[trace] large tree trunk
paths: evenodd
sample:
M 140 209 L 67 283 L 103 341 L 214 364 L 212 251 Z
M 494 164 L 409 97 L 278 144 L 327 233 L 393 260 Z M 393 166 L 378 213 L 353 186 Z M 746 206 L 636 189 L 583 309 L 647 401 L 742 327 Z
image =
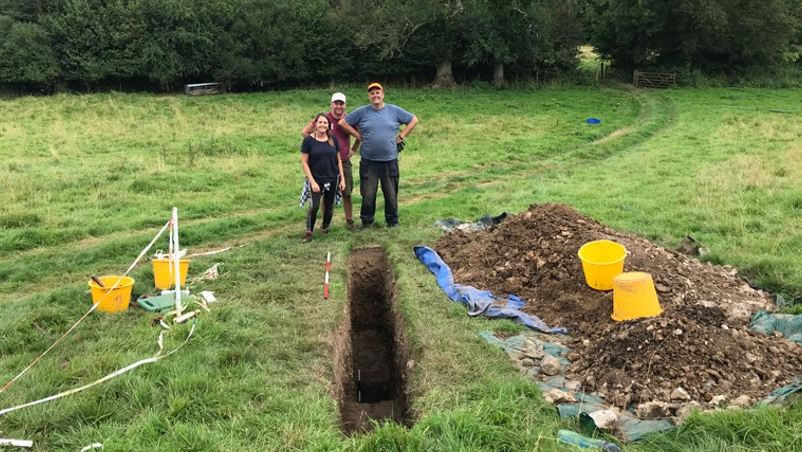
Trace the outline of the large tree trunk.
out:
M 498 87 L 504 84 L 504 63 L 498 62 L 494 64 L 493 85 Z
M 451 60 L 446 60 L 438 63 L 436 77 L 432 83 L 432 87 L 437 88 L 447 88 L 456 86 L 452 71 L 452 64 Z

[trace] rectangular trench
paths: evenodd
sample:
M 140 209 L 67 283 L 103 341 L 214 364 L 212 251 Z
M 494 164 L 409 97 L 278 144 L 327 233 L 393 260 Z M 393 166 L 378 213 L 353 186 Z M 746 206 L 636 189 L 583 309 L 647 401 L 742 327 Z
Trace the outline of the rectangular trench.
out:
M 383 250 L 378 247 L 355 249 L 348 260 L 348 281 L 347 286 L 348 300 L 335 340 L 335 393 L 340 409 L 342 431 L 348 435 L 371 432 L 373 426 L 372 421 L 382 422 L 391 421 L 400 425 L 409 426 L 406 384 L 409 353 L 402 322 L 396 307 L 396 292 L 392 269 Z

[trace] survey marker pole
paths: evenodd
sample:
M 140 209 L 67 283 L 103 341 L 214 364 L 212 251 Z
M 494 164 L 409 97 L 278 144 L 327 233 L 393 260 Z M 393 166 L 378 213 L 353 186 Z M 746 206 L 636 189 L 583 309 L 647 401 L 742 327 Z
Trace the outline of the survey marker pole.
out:
M 175 283 L 175 303 L 177 315 L 181 315 L 183 309 L 181 301 L 180 273 L 179 240 L 178 218 L 177 207 L 173 207 L 172 219 L 173 221 L 173 245 L 174 253 L 173 251 Z

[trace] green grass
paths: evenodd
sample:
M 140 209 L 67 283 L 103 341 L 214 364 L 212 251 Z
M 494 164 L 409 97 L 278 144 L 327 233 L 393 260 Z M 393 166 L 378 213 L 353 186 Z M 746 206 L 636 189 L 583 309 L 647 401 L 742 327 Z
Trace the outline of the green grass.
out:
M 230 252 L 193 259 L 190 278 L 221 262 L 222 277 L 195 285 L 192 290 L 213 289 L 221 301 L 200 318 L 195 336 L 175 354 L 84 392 L 0 417 L 2 437 L 34 439 L 38 450 L 77 450 L 96 441 L 119 451 L 394 450 L 571 451 L 554 439 L 558 428 L 568 427 L 504 355 L 475 335 L 484 329 L 510 330 L 510 324 L 467 318 L 463 308 L 447 300 L 411 252 L 414 244 L 432 244 L 440 234 L 431 224 L 444 217 L 474 219 L 485 213 L 520 212 L 533 203 L 563 202 L 609 226 L 635 232 L 670 248 L 689 232 L 710 250 L 712 262 L 733 265 L 763 285 L 793 296 L 802 295 L 800 210 L 802 206 L 802 138 L 798 90 L 725 89 L 646 91 L 606 87 L 541 90 L 389 90 L 386 100 L 411 110 L 421 120 L 401 158 L 401 228 L 352 234 L 344 232 L 342 210 L 337 210 L 331 235 L 302 246 L 303 212 L 297 205 L 302 178 L 299 161 L 300 129 L 316 112 L 327 109 L 328 89 L 200 97 L 109 94 L 4 99 L 0 117 L 0 296 L 0 385 L 11 379 L 71 326 L 91 306 L 86 284 L 91 274 L 121 274 L 169 217 L 172 206 L 179 207 L 181 243 L 193 252 L 236 246 Z M 387 424 L 366 437 L 342 438 L 332 390 L 331 344 L 346 298 L 347 255 L 355 247 L 377 244 L 385 248 L 396 274 L 401 309 L 415 362 L 409 383 L 417 424 L 410 430 Z M 0 409 L 74 388 L 157 352 L 157 332 L 144 312 L 131 309 L 115 316 L 96 313 L 0 397 Z M 643 451 L 797 450 L 802 436 L 802 413 L 798 399 L 791 407 L 696 416 L 678 430 L 651 437 L 627 449 Z M 322 275 L 327 250 L 333 255 L 332 300 L 321 300 Z M 145 263 L 133 270 L 136 294 L 152 291 L 152 270 Z M 187 337 L 186 325 L 167 331 L 164 348 L 173 349 Z M 352 108 L 363 103 L 362 87 L 335 87 L 347 91 Z M 588 116 L 602 119 L 598 126 L 585 123 Z

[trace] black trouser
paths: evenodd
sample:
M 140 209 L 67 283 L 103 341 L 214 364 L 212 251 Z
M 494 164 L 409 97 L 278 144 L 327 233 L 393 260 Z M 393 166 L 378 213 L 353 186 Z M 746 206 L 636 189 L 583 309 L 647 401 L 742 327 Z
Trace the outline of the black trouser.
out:
M 306 215 L 306 231 L 313 231 L 316 221 L 317 213 L 319 209 L 321 198 L 323 198 L 324 208 L 322 228 L 327 229 L 331 222 L 333 215 L 333 210 L 336 192 L 336 188 L 333 182 L 327 191 L 323 186 L 320 187 L 321 191 L 316 193 L 314 192 L 311 193 L 311 203 Z
M 385 219 L 388 226 L 394 226 L 398 224 L 398 212 L 397 197 L 399 185 L 399 175 L 398 160 L 384 161 L 374 161 L 361 158 L 359 172 L 360 178 L 360 191 L 362 198 L 360 217 L 363 225 L 373 224 L 376 205 L 376 200 L 379 183 L 383 192 Z

